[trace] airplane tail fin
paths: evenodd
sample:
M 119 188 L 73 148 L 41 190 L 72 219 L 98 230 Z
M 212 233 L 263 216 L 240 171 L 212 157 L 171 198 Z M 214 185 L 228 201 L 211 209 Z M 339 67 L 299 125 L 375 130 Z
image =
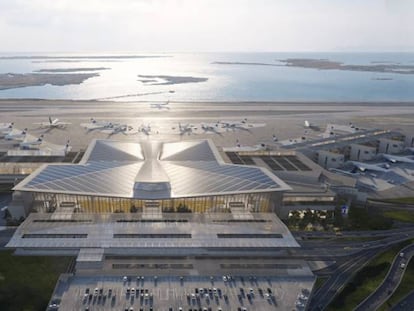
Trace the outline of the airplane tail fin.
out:
M 51 116 L 49 116 L 49 123 L 52 124 L 53 123 L 52 120 Z

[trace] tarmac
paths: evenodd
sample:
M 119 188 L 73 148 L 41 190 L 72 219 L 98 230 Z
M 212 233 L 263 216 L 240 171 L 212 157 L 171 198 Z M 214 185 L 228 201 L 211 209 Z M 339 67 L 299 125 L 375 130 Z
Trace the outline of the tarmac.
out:
M 69 138 L 73 151 L 85 148 L 92 139 L 112 137 L 118 139 L 132 140 L 141 139 L 177 140 L 203 138 L 212 138 L 217 146 L 235 146 L 237 138 L 242 145 L 254 145 L 260 142 L 273 144 L 273 134 L 280 140 L 306 135 L 310 137 L 316 137 L 323 132 L 327 123 L 348 124 L 350 121 L 361 128 L 373 128 L 398 129 L 414 132 L 414 125 L 412 121 L 414 114 L 414 103 L 330 103 L 324 102 L 318 103 L 248 102 L 226 102 L 222 103 L 184 102 L 171 102 L 168 109 L 151 108 L 150 102 L 124 102 L 29 100 L 0 100 L 0 123 L 15 122 L 15 128 L 22 129 L 27 126 L 29 135 L 38 136 L 44 133 L 44 140 L 53 144 L 64 145 Z M 179 122 L 183 124 L 193 124 L 212 123 L 222 120 L 233 120 L 238 123 L 246 117 L 249 122 L 266 123 L 265 127 L 248 130 L 229 130 L 219 135 L 212 133 L 202 133 L 194 135 L 179 135 L 171 127 L 177 127 Z M 152 129 L 151 134 L 124 135 L 120 133 L 112 136 L 96 131 L 86 131 L 80 124 L 89 122 L 91 117 L 101 120 L 123 123 L 137 127 L 150 124 Z M 49 116 L 59 119 L 64 122 L 72 122 L 64 129 L 56 129 L 50 130 L 41 129 L 33 123 L 40 122 L 46 122 Z M 321 127 L 321 132 L 305 129 L 303 125 L 306 120 Z

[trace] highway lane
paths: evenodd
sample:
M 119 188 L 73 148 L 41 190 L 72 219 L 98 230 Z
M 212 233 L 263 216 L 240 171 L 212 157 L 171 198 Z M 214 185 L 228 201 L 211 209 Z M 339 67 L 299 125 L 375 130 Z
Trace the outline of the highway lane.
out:
M 354 310 L 356 311 L 371 310 L 375 310 L 383 304 L 394 292 L 397 288 L 404 274 L 406 266 L 414 254 L 414 243 L 400 250 L 396 256 L 388 273 L 382 284 L 364 301 Z M 400 256 L 401 252 L 405 255 Z M 400 267 L 403 263 L 404 268 Z
M 332 267 L 332 266 L 317 272 L 317 276 L 325 276 L 332 272 L 331 276 L 313 295 L 310 302 L 309 310 L 324 310 L 346 284 L 354 275 L 358 271 L 362 268 L 374 257 L 379 253 L 382 252 L 396 244 L 408 239 L 404 233 L 399 236 L 390 237 L 383 245 L 378 245 L 374 247 L 370 247 L 364 248 L 338 262 Z
M 295 238 L 299 238 L 304 239 L 318 237 L 330 237 L 334 238 L 347 237 L 367 237 L 388 236 L 392 234 L 410 233 L 414 232 L 414 225 L 411 225 L 400 228 L 393 229 L 387 230 L 375 230 L 353 231 L 341 231 L 341 236 L 336 235 L 334 232 L 316 231 L 312 232 L 306 231 L 291 231 Z
M 304 241 L 306 240 L 298 241 L 301 246 L 305 249 L 307 248 L 326 247 L 339 247 L 337 248 L 346 247 L 361 248 L 376 247 L 381 245 L 385 245 L 392 241 L 396 239 L 406 239 L 410 237 L 414 237 L 414 231 L 407 233 L 391 234 L 388 236 L 384 236 L 376 238 L 373 238 L 373 240 L 357 240 L 359 239 L 352 240 L 348 240 L 341 238 L 332 239 L 312 240 Z M 364 238 L 363 236 L 358 238 Z
M 347 261 L 337 266 L 337 268 L 333 275 L 318 289 L 312 297 L 309 306 L 309 310 L 313 311 L 324 310 L 338 293 L 341 289 L 350 279 L 354 274 L 354 273 L 360 269 L 374 257 L 380 250 L 367 250 L 358 255 L 350 257 Z
M 390 310 L 394 311 L 411 311 L 413 310 L 414 302 L 414 290 L 405 297 L 396 305 Z

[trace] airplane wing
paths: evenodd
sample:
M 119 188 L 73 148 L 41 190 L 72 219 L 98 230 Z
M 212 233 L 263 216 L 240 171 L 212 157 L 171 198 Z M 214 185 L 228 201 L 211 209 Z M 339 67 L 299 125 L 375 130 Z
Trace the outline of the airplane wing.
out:
M 116 132 L 116 130 L 114 129 L 103 129 L 99 132 L 106 134 L 115 134 Z
M 254 128 L 265 127 L 266 125 L 266 123 L 247 123 L 243 124 L 243 127 L 248 128 Z
M 136 129 L 131 129 L 133 130 L 122 131 L 121 133 L 124 135 L 135 135 L 139 133 L 140 132 Z
M 393 163 L 401 162 L 402 163 L 414 163 L 414 159 L 408 157 L 400 156 L 394 156 L 387 154 L 383 154 L 383 157 L 387 160 Z
M 386 168 L 381 167 L 382 164 L 367 164 L 355 161 L 348 161 L 351 163 L 362 172 L 369 171 L 385 172 L 389 172 L 390 171 Z
M 106 127 L 104 126 L 91 123 L 86 123 L 88 124 L 81 124 L 81 126 L 88 130 L 93 130 L 102 129 Z
M 387 160 L 393 163 L 397 163 L 398 161 L 397 159 L 387 154 L 383 154 L 383 157 Z

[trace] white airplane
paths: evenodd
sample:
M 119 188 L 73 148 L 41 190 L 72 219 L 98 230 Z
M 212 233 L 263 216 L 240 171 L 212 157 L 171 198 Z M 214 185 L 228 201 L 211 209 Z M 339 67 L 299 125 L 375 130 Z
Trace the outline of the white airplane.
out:
M 30 140 L 26 140 L 20 143 L 19 147 L 22 149 L 32 149 L 33 147 L 37 147 L 41 145 L 43 142 L 43 135 L 40 136 L 40 137 L 34 140 L 28 141 Z
M 163 103 L 152 103 L 150 104 L 150 108 L 156 108 L 160 110 L 163 109 L 170 109 L 169 104 L 169 99 L 167 102 Z
M 81 126 L 90 131 L 95 130 L 112 128 L 113 127 L 119 125 L 111 122 L 105 121 L 99 121 L 93 118 L 91 118 L 89 123 L 84 123 L 80 124 Z
M 40 128 L 51 128 L 49 129 L 56 128 L 65 128 L 66 126 L 72 124 L 68 122 L 63 122 L 56 118 L 57 119 L 52 119 L 49 115 L 49 122 L 45 122 L 35 123 L 32 124 L 39 125 L 40 125 Z
M 13 124 L 13 122 L 11 123 L 6 123 L 0 124 L 0 133 L 5 134 L 10 133 L 13 129 L 14 122 Z
M 267 125 L 264 123 L 249 123 L 246 117 L 242 120 L 237 122 L 229 121 L 218 121 L 216 126 L 218 127 L 218 124 L 222 124 L 222 128 L 235 130 L 247 130 L 247 131 L 253 128 L 263 127 Z
M 215 134 L 222 135 L 219 130 L 218 123 L 216 124 L 201 124 L 201 129 L 205 132 L 203 133 L 208 134 L 210 133 Z
M 389 164 L 385 163 L 379 164 L 369 164 L 356 161 L 348 161 L 345 163 L 350 163 L 355 166 L 354 167 L 363 172 L 368 171 L 387 172 L 389 172 Z
M 182 125 L 180 122 L 178 125 L 179 135 L 182 136 L 187 134 L 188 135 L 195 134 L 194 131 L 198 128 L 191 124 Z M 173 130 L 177 129 L 175 128 L 177 127 L 172 127 Z
M 311 123 L 307 120 L 305 120 L 304 123 L 304 128 L 308 128 L 316 131 L 320 131 L 320 127 L 312 123 Z
M 151 128 L 150 124 L 146 125 L 143 124 L 143 126 L 142 124 L 138 130 L 138 132 L 141 132 L 148 136 L 151 134 Z
M 239 122 L 229 121 L 218 121 L 216 126 L 218 126 L 218 124 L 219 124 L 223 125 L 220 127 L 228 129 L 233 129 L 233 130 L 246 124 L 247 124 L 247 118 L 244 118 L 243 120 Z
M 19 132 L 12 131 L 7 134 L 4 138 L 7 140 L 24 140 L 26 137 L 27 132 L 27 128 L 26 127 L 23 131 Z
M 134 132 L 134 128 L 131 126 L 127 124 L 120 124 L 122 125 L 117 125 L 110 127 L 104 129 L 99 132 L 105 133 L 111 136 L 116 134 L 121 133 L 125 135 L 130 135 L 139 133 L 138 132 L 136 129 Z
M 409 163 L 414 164 L 414 159 L 407 157 L 402 156 L 398 156 L 387 154 L 382 154 L 382 157 L 391 162 L 391 163 L 395 163 L 399 162 L 404 163 Z
M 226 152 L 235 152 L 244 151 L 249 152 L 269 150 L 269 148 L 265 143 L 261 143 L 256 145 L 250 146 L 245 146 L 241 145 L 238 139 L 236 141 L 236 146 L 234 147 L 223 147 L 223 151 Z

